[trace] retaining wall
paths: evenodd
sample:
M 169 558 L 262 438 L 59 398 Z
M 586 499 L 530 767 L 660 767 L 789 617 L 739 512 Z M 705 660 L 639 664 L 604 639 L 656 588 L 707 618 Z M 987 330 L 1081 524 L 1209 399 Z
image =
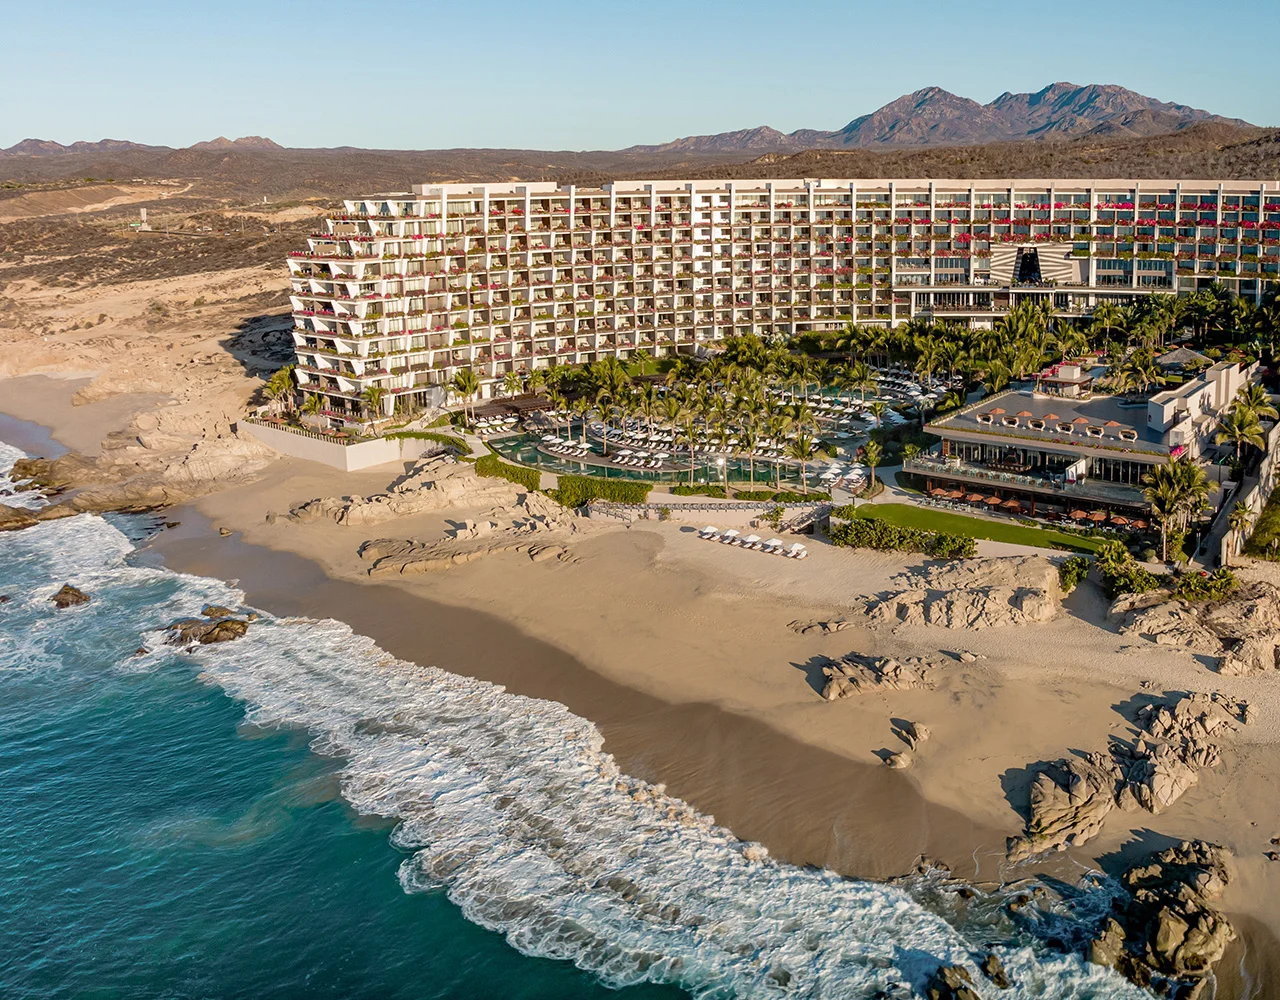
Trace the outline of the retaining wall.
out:
M 375 439 L 352 444 L 340 444 L 315 435 L 261 424 L 249 421 L 239 421 L 236 431 L 243 431 L 282 454 L 320 463 L 344 471 L 356 471 L 388 463 L 414 459 L 442 448 L 437 442 L 417 439 Z

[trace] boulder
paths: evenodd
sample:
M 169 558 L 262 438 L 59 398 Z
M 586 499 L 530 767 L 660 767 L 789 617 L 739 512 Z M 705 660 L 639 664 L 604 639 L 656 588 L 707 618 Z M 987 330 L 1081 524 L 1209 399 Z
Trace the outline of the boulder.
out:
M 1030 788 L 1030 811 L 1025 835 L 1008 839 L 1007 852 L 1010 860 L 1021 860 L 1050 851 L 1060 851 L 1082 844 L 1098 834 L 1106 817 L 1116 805 L 1117 786 L 1121 776 L 1107 754 L 1092 753 L 1084 756 L 1060 759 L 1037 774 Z
M 895 588 L 867 603 L 864 611 L 873 620 L 896 625 L 928 625 L 953 629 L 978 629 L 1046 621 L 1056 616 L 1060 609 L 1061 594 L 1056 567 L 1047 559 L 1037 556 L 994 559 L 970 559 L 903 573 L 894 578 Z
M 4 504 L 0 504 L 0 531 L 8 531 L 24 529 L 35 525 L 38 521 L 33 511 Z
M 1000 958 L 993 953 L 988 953 L 981 964 L 980 968 L 984 975 L 999 989 L 1008 989 L 1012 984 Z
M 50 599 L 59 610 L 88 603 L 91 599 L 89 595 L 68 584 L 64 584 L 62 588 Z
M 830 701 L 879 689 L 904 690 L 926 688 L 931 689 L 934 685 L 930 676 L 934 668 L 930 663 L 904 663 L 892 658 L 870 658 L 851 653 L 839 660 L 828 661 L 821 670 L 827 679 L 822 690 L 823 698 Z
M 1229 852 L 1219 846 L 1197 841 L 1185 842 L 1158 853 L 1127 871 L 1121 880 L 1129 895 L 1117 901 L 1091 944 L 1088 954 L 1092 962 L 1116 968 L 1139 985 L 1148 985 L 1153 974 L 1171 979 L 1195 995 L 1236 934 L 1218 905 L 1231 877 Z M 1169 995 L 1187 995 L 1175 989 Z
M 166 641 L 176 645 L 205 644 L 212 644 L 230 641 L 243 637 L 248 631 L 249 623 L 240 619 L 227 618 L 214 620 L 200 619 L 182 619 L 167 626 L 165 630 L 168 634 Z
M 223 606 L 210 604 L 203 607 L 200 613 L 202 617 L 209 618 L 230 618 L 236 615 L 234 611 Z
M 980 996 L 973 988 L 973 981 L 967 970 L 961 966 L 943 966 L 935 972 L 926 985 L 926 996 L 931 1000 L 981 1000 Z
M 892 753 L 885 757 L 884 762 L 890 769 L 907 769 L 912 765 L 913 759 L 910 753 L 903 751 L 901 752 Z

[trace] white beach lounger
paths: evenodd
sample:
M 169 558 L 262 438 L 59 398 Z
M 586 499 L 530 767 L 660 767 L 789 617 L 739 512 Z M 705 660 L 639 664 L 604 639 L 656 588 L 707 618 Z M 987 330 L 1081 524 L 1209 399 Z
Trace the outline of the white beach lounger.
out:
M 807 556 L 806 547 L 801 543 L 794 543 L 784 554 L 790 558 L 800 559 Z
M 719 536 L 719 530 L 717 527 L 708 525 L 698 532 L 699 537 L 705 539 L 710 539 L 710 538 Z
M 764 542 L 760 545 L 761 551 L 771 554 L 783 554 L 784 550 L 785 544 L 781 539 L 775 538 L 771 538 Z
M 740 543 L 741 547 L 752 549 L 756 549 L 760 547 L 762 541 L 760 536 L 752 534 L 744 537 Z
M 717 539 L 722 543 L 736 545 L 740 536 L 740 532 L 735 529 L 728 529 Z

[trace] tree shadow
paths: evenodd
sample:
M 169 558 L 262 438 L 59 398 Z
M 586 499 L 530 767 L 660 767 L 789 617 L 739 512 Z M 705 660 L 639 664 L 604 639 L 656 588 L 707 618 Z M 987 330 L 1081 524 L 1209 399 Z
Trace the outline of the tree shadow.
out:
M 819 655 L 815 655 L 802 663 L 792 662 L 791 666 L 805 674 L 806 681 L 812 690 L 821 695 L 826 684 L 827 678 L 823 672 L 823 668 L 831 665 L 833 661 L 827 657 Z
M 244 316 L 236 323 L 235 332 L 219 340 L 220 345 L 241 367 L 246 375 L 253 377 L 265 377 L 294 360 L 294 345 L 291 333 L 294 323 L 291 312 L 282 309 L 274 312 L 265 312 Z M 272 299 L 276 299 L 275 293 L 271 293 Z

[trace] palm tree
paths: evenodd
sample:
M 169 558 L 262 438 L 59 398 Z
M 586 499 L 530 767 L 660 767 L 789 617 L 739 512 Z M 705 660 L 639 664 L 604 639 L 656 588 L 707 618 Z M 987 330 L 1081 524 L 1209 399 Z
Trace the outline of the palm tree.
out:
M 882 419 L 884 414 L 887 410 L 887 404 L 883 401 L 878 400 L 871 403 L 867 408 L 875 419 L 877 429 L 882 426 Z
M 1162 560 L 1168 560 L 1168 533 L 1171 528 L 1185 528 L 1190 522 L 1191 517 L 1202 509 L 1209 495 L 1209 483 L 1204 470 L 1184 456 L 1166 464 L 1155 466 L 1143 477 L 1145 499 L 1151 506 L 1153 518 L 1161 524 Z
M 1228 516 L 1228 528 L 1234 537 L 1236 547 L 1241 544 L 1252 522 L 1252 512 L 1245 506 L 1237 501 Z M 1232 548 L 1228 548 L 1228 565 L 1229 565 Z
M 802 429 L 788 445 L 787 450 L 789 457 L 800 460 L 801 472 L 800 483 L 802 490 L 807 490 L 807 461 L 814 447 L 814 439 L 807 431 Z
M 1234 443 L 1236 460 L 1239 464 L 1242 446 L 1246 444 L 1253 445 L 1261 450 L 1265 448 L 1265 436 L 1257 415 L 1246 407 L 1238 406 L 1231 409 L 1219 422 L 1219 429 L 1215 437 L 1215 443 L 1220 444 L 1228 442 Z
M 1270 396 L 1260 384 L 1250 382 L 1237 393 L 1234 403 L 1235 407 L 1242 407 L 1248 409 L 1260 420 L 1264 418 L 1272 420 L 1278 420 L 1278 412 L 1272 401 Z
M 516 371 L 509 371 L 504 375 L 503 382 L 503 390 L 506 395 L 513 397 L 520 394 L 523 388 L 521 376 Z
M 553 415 L 552 419 L 556 436 L 558 437 L 560 414 L 566 407 L 566 399 L 558 392 L 553 390 L 547 394 L 551 411 Z
M 874 488 L 875 484 L 875 471 L 878 464 L 883 456 L 882 447 L 878 441 L 871 440 L 863 447 L 864 457 L 870 471 L 870 480 L 869 484 L 870 488 Z
M 377 430 L 377 419 L 386 390 L 378 385 L 370 385 L 361 393 L 362 398 L 372 415 L 371 420 L 373 432 L 376 436 Z
M 587 417 L 592 408 L 591 401 L 585 396 L 579 396 L 573 402 L 570 407 L 570 412 L 581 420 L 581 441 L 584 448 L 587 444 Z
M 468 405 L 480 388 L 480 379 L 471 368 L 464 368 L 456 373 L 451 383 L 452 389 L 463 399 L 464 417 L 466 417 Z M 474 421 L 474 407 L 472 407 L 470 420 Z
M 548 376 L 551 373 L 538 369 L 531 370 L 527 376 L 526 385 L 527 391 L 535 394 L 539 392 L 546 386 L 551 384 L 550 380 Z M 556 384 L 560 381 L 557 377 Z
M 773 439 L 776 445 L 781 443 L 790 430 L 791 426 L 791 418 L 784 412 L 778 411 L 766 417 L 766 424 L 769 437 Z M 775 459 L 774 463 L 775 479 L 775 489 L 781 490 L 781 480 L 780 476 L 781 462 Z
M 307 416 L 313 416 L 319 414 L 324 406 L 322 398 L 319 394 L 313 393 L 308 393 L 300 409 L 300 413 Z
M 272 374 L 264 389 L 265 394 L 275 405 L 283 401 L 287 407 L 291 404 L 295 389 L 294 370 L 294 365 L 286 365 Z
M 607 458 L 608 450 L 608 439 L 609 419 L 613 395 L 609 388 L 603 386 L 596 391 L 595 404 L 599 410 L 603 428 L 603 453 Z

